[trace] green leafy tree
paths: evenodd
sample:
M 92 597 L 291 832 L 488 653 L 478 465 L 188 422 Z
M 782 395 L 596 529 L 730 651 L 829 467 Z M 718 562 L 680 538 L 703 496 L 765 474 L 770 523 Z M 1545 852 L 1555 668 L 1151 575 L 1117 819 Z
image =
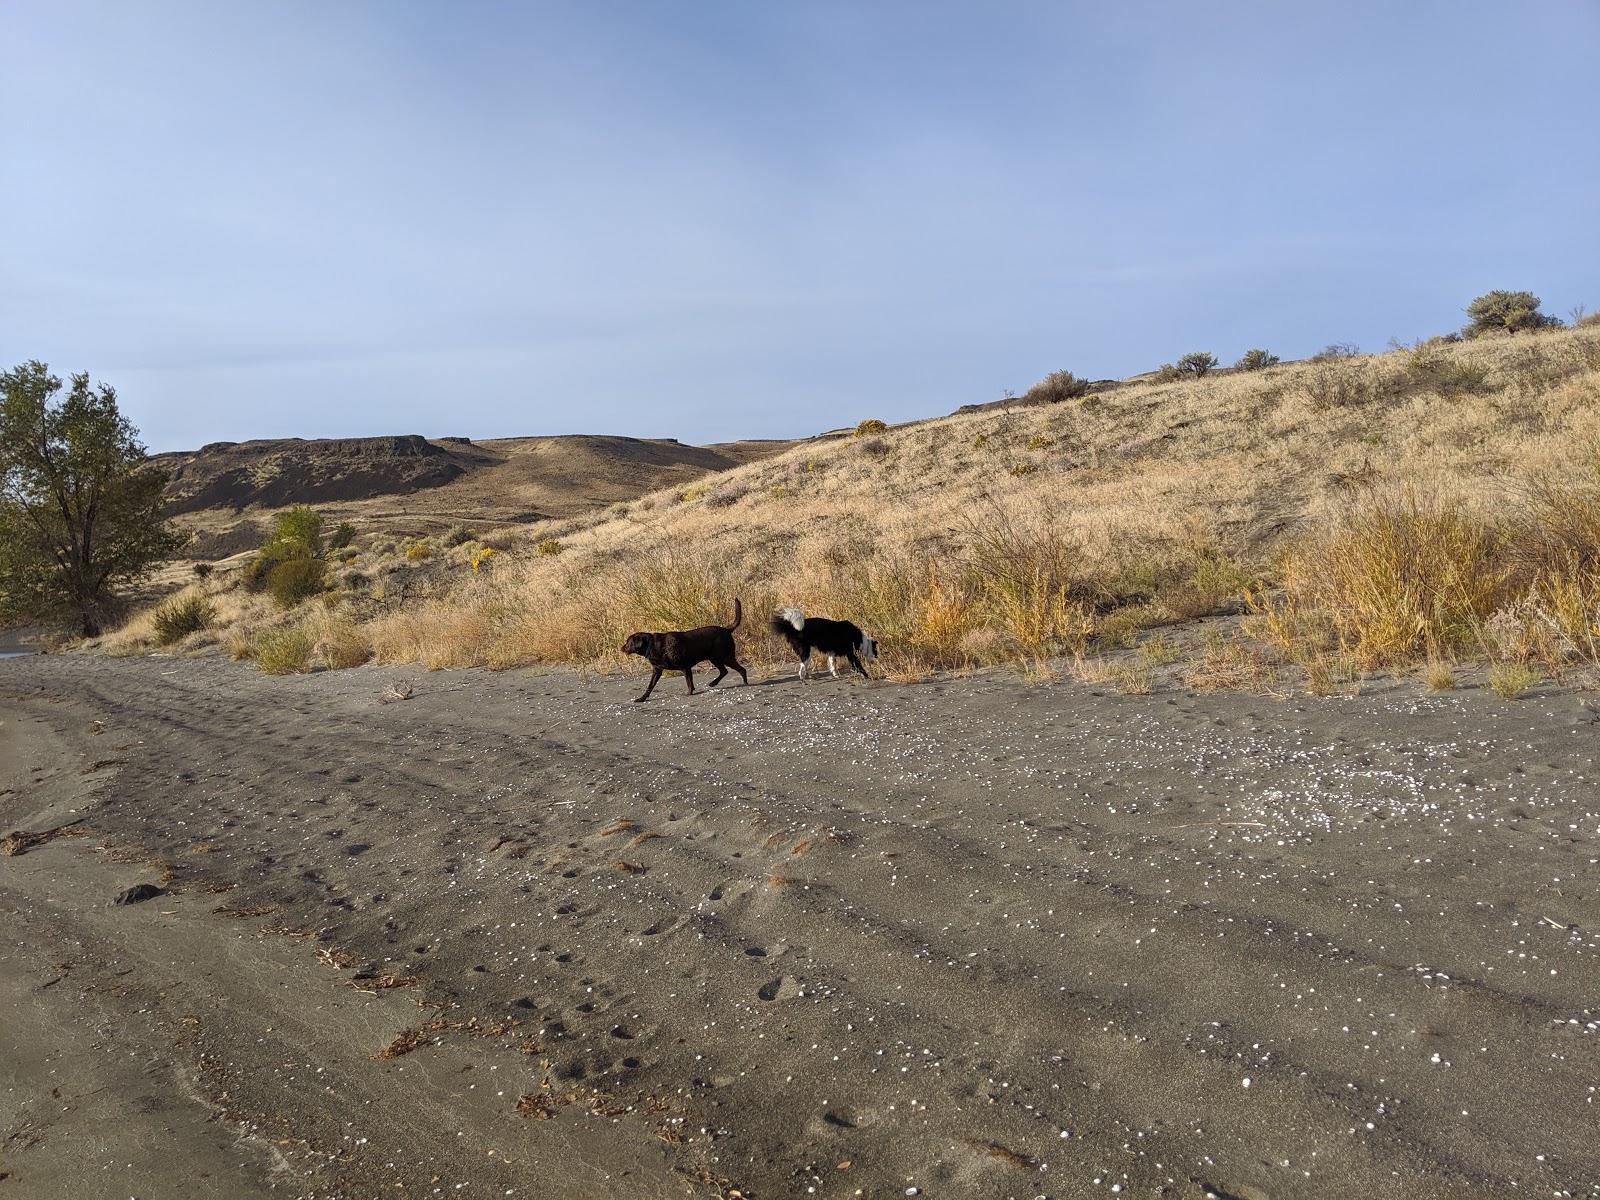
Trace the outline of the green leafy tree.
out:
M 57 399 L 63 384 L 42 362 L 30 361 L 0 376 L 0 614 L 9 619 L 55 619 L 70 615 L 87 637 L 97 635 L 117 587 L 137 580 L 182 545 L 183 538 L 163 519 L 165 472 L 151 465 L 132 425 L 118 410 L 114 389 L 107 385 L 92 386 L 87 373 L 73 375 L 65 398 Z
M 1207 352 L 1194 352 L 1182 356 L 1176 364 L 1176 368 L 1179 373 L 1189 375 L 1196 378 L 1202 377 L 1219 364 L 1215 356 Z
M 1515 333 L 1530 330 L 1562 326 L 1559 318 L 1540 312 L 1540 299 L 1528 291 L 1494 290 L 1479 296 L 1465 309 L 1470 321 L 1463 331 L 1467 337 L 1476 337 L 1487 333 L 1502 332 Z

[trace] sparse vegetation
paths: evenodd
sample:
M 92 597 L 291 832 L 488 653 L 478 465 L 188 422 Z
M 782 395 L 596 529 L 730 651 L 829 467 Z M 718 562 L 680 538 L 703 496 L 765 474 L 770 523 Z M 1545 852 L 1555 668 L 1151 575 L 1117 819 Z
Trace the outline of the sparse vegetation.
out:
M 426 540 L 418 540 L 407 544 L 405 551 L 405 557 L 408 562 L 422 562 L 431 559 L 433 552 L 431 545 Z
M 1315 358 L 1313 367 L 1303 377 L 1304 394 L 1314 407 L 1324 409 L 1347 408 L 1365 404 L 1373 400 L 1375 393 L 1373 381 L 1359 364 L 1346 364 L 1333 359 Z
M 1361 496 L 1336 525 L 1292 550 L 1284 565 L 1285 606 L 1325 613 L 1333 639 L 1366 668 L 1404 664 L 1424 655 L 1473 648 L 1485 621 L 1505 599 L 1511 576 L 1501 556 L 1498 532 L 1485 520 L 1458 503 L 1421 497 L 1413 490 Z
M 1207 352 L 1191 352 L 1178 359 L 1176 367 L 1179 374 L 1198 379 L 1205 376 L 1219 364 L 1215 356 Z
M 1488 682 L 1492 691 L 1506 700 L 1520 697 L 1540 680 L 1540 674 L 1528 665 L 1520 662 L 1503 662 L 1492 664 L 1488 672 Z
M 309 669 L 316 639 L 305 623 L 297 622 L 260 630 L 246 642 L 244 655 L 254 661 L 261 671 L 267 674 L 278 675 L 304 672 Z
M 1129 662 L 1116 665 L 1111 671 L 1111 682 L 1121 693 L 1133 695 L 1147 695 L 1153 691 L 1153 673 L 1149 665 L 1143 662 Z
M 1580 329 L 1450 343 L 1439 339 L 1380 355 L 1211 376 L 1174 392 L 1133 381 L 1070 404 L 976 411 L 846 439 L 834 438 L 590 516 L 524 527 L 515 536 L 529 554 L 490 560 L 483 543 L 450 553 L 453 571 L 404 570 L 408 544 L 377 537 L 364 549 L 362 573 L 341 570 L 309 614 L 315 647 L 323 620 L 352 621 L 380 660 L 431 666 L 612 663 L 631 629 L 689 627 L 725 617 L 735 594 L 752 614 L 784 604 L 851 614 L 881 642 L 883 671 L 897 680 L 988 663 L 1014 664 L 1032 679 L 1061 674 L 1061 658 L 1102 653 L 1103 682 L 1115 682 L 1122 649 L 1150 676 L 1179 658 L 1177 642 L 1149 630 L 1250 607 L 1240 635 L 1207 640 L 1174 675 L 1191 687 L 1347 691 L 1366 669 L 1416 669 L 1428 661 L 1517 661 L 1552 676 L 1580 661 L 1600 662 L 1600 477 L 1573 473 L 1573 448 L 1600 443 L 1600 413 L 1591 402 L 1600 369 L 1600 331 Z M 281 620 L 222 573 L 216 636 L 241 653 Z M 787 657 L 777 639 L 747 615 L 740 650 L 757 663 Z M 147 613 L 123 641 L 148 646 L 154 637 Z M 313 544 L 303 517 L 280 541 Z M 313 664 L 354 661 L 356 653 L 312 654 Z
M 1314 363 L 1336 362 L 1360 357 L 1361 353 L 1359 347 L 1351 343 L 1330 343 L 1311 357 L 1310 361 Z
M 1446 658 L 1430 657 L 1425 666 L 1423 676 L 1426 687 L 1433 692 L 1451 690 L 1457 685 L 1453 664 Z
M 1060 370 L 1051 373 L 1030 388 L 1023 398 L 1031 402 L 1056 403 L 1081 397 L 1087 394 L 1090 386 L 1088 381 L 1078 377 L 1070 371 Z
M 1235 364 L 1236 368 L 1241 371 L 1257 371 L 1278 364 L 1280 360 L 1278 356 L 1270 353 L 1264 349 L 1254 348 L 1247 351 Z
M 187 635 L 206 629 L 215 614 L 215 607 L 206 597 L 198 593 L 190 592 L 170 599 L 155 609 L 152 619 L 152 627 L 157 644 L 165 646 L 179 641 Z
M 879 419 L 863 419 L 855 428 L 854 433 L 858 437 L 871 434 L 884 433 L 888 428 L 887 424 Z
M 372 646 L 365 633 L 350 620 L 329 616 L 312 628 L 315 638 L 312 648 L 312 655 L 321 659 L 324 666 L 331 670 L 342 670 L 362 665 L 372 658 Z
M 1403 391 L 1431 391 L 1446 397 L 1477 394 L 1486 391 L 1489 385 L 1489 372 L 1485 365 L 1443 353 L 1438 345 L 1423 344 L 1412 351 L 1403 359 Z

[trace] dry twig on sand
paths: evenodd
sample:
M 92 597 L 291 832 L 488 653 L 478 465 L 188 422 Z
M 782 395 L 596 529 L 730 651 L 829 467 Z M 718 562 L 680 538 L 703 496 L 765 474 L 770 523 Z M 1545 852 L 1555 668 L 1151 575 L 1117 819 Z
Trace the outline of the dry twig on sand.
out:
M 0 852 L 7 856 L 16 856 L 59 837 L 73 837 L 86 836 L 89 831 L 82 827 L 83 817 L 48 830 L 38 831 L 15 830 L 0 841 Z

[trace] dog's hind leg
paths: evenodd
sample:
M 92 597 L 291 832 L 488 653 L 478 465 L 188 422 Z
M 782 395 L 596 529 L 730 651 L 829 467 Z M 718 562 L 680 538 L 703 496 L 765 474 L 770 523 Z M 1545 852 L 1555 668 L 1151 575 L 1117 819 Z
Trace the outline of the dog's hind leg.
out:
M 688 694 L 692 695 L 696 694 L 693 679 L 692 668 L 684 668 L 684 676 L 686 681 Z
M 642 695 L 636 698 L 634 702 L 637 703 L 647 700 L 662 675 L 662 670 L 657 667 L 654 671 L 647 687 Z
M 831 654 L 827 656 L 830 676 L 836 678 L 838 673 L 836 663 L 836 656 Z
M 803 681 L 808 680 L 809 676 L 810 657 L 809 652 L 801 659 L 797 677 Z
M 729 660 L 732 667 L 741 677 L 742 682 L 744 686 L 748 686 L 748 675 L 746 669 L 735 659 Z
M 706 685 L 710 688 L 716 687 L 728 672 L 728 667 L 719 661 L 714 664 L 718 669 L 718 674 Z

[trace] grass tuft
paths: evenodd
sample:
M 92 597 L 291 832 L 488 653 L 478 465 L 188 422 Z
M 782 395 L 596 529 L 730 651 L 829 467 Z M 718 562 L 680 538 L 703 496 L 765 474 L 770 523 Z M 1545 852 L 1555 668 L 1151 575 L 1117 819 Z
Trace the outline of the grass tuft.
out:
M 216 614 L 215 605 L 206 597 L 196 592 L 177 596 L 158 607 L 154 612 L 151 620 L 154 637 L 158 645 L 170 645 L 190 634 L 206 629 Z

